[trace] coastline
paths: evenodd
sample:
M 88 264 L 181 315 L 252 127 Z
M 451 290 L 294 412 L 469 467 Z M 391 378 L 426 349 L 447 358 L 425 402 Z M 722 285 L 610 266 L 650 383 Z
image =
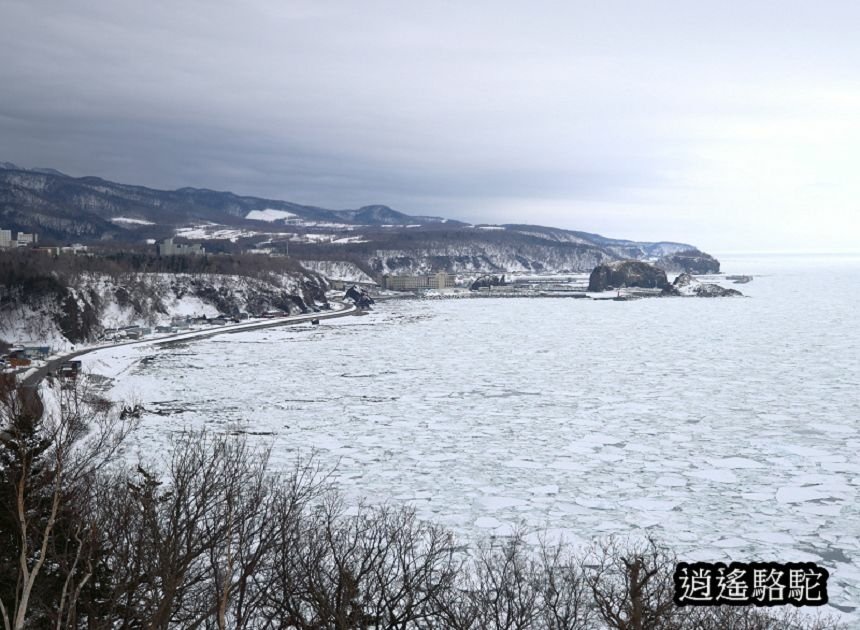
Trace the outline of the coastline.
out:
M 621 509 L 635 513 L 637 521 L 656 527 L 655 523 L 663 523 L 671 537 L 686 536 L 679 545 L 682 552 L 691 556 L 696 549 L 702 556 L 715 557 L 720 553 L 732 558 L 739 553 L 760 553 L 793 559 L 823 561 L 821 554 L 836 553 L 842 548 L 849 557 L 853 549 L 850 542 L 840 541 L 825 544 L 804 530 L 808 519 L 815 520 L 819 510 L 832 509 L 831 503 L 842 505 L 843 495 L 852 484 L 849 476 L 846 487 L 828 483 L 831 488 L 844 489 L 828 498 L 829 503 L 823 507 L 788 491 L 805 483 L 823 483 L 822 471 L 807 470 L 806 460 L 812 460 L 815 466 L 826 466 L 827 475 L 840 473 L 837 467 L 850 465 L 833 450 L 829 458 L 818 463 L 818 451 L 813 451 L 817 437 L 809 433 L 820 425 L 805 422 L 800 426 L 786 425 L 786 419 L 800 415 L 786 407 L 774 410 L 772 400 L 765 415 L 757 395 L 743 405 L 744 396 L 759 391 L 744 379 L 730 380 L 716 389 L 707 388 L 716 403 L 705 417 L 679 404 L 669 415 L 680 420 L 689 417 L 709 429 L 704 435 L 726 431 L 724 440 L 698 437 L 695 445 L 711 458 L 679 458 L 699 465 L 683 467 L 677 457 L 671 461 L 672 466 L 651 482 L 657 492 L 643 495 L 654 500 L 647 503 L 642 495 L 635 496 L 618 489 L 609 472 L 604 475 L 595 474 L 604 460 L 609 463 L 620 455 L 635 461 L 641 451 L 619 445 L 630 439 L 629 431 L 641 431 L 651 423 L 632 425 L 622 418 L 620 403 L 610 398 L 612 392 L 601 394 L 599 387 L 609 379 L 593 378 L 590 387 L 579 387 L 584 392 L 594 389 L 594 393 L 578 395 L 580 411 L 571 410 L 564 395 L 558 400 L 559 418 L 565 419 L 542 444 L 554 443 L 567 434 L 562 443 L 571 444 L 567 457 L 586 455 L 592 461 L 587 472 L 595 484 L 606 478 L 606 483 L 599 497 L 576 485 L 578 476 L 568 472 L 569 462 L 561 455 L 552 462 L 552 479 L 543 479 L 527 459 L 514 457 L 512 452 L 500 452 L 497 459 L 509 462 L 499 473 L 506 477 L 505 484 L 492 484 L 489 479 L 480 484 L 464 481 L 481 478 L 482 470 L 463 470 L 446 454 L 445 473 L 453 485 L 462 484 L 458 497 L 468 497 L 467 509 L 448 511 L 442 506 L 452 503 L 445 495 L 451 491 L 438 486 L 428 479 L 427 469 L 435 466 L 434 461 L 426 462 L 423 454 L 430 448 L 421 448 L 422 444 L 443 445 L 442 451 L 456 453 L 461 441 L 446 442 L 439 435 L 466 436 L 467 442 L 481 436 L 482 449 L 494 434 L 489 427 L 479 423 L 467 425 L 452 422 L 453 414 L 445 412 L 444 399 L 430 392 L 425 395 L 411 392 L 405 380 L 399 387 L 390 371 L 397 356 L 413 356 L 415 339 L 442 339 L 451 325 L 450 320 L 439 322 L 437 328 L 405 330 L 392 336 L 384 327 L 368 326 L 364 330 L 375 337 L 375 343 L 351 347 L 343 358 L 361 360 L 360 368 L 345 369 L 344 374 L 332 374 L 328 366 L 333 351 L 342 352 L 345 345 L 336 336 L 321 335 L 322 353 L 314 342 L 315 363 L 300 363 L 306 368 L 298 382 L 287 384 L 272 375 L 269 388 L 266 381 L 254 379 L 254 387 L 264 391 L 278 391 L 279 395 L 255 408 L 244 407 L 240 414 L 249 417 L 248 432 L 267 437 L 258 439 L 277 440 L 288 423 L 290 435 L 300 435 L 299 441 L 328 453 L 344 467 L 340 480 L 345 488 L 381 501 L 393 497 L 419 507 L 424 517 L 461 531 L 469 530 L 484 534 L 503 536 L 519 520 L 530 505 L 537 515 L 549 515 L 551 527 L 563 527 L 573 519 L 579 524 L 574 532 L 598 535 L 623 532 L 628 519 L 620 517 L 616 523 L 605 517 L 607 510 Z M 766 350 L 788 352 L 787 358 L 795 355 L 776 343 L 765 343 L 763 335 L 771 328 L 762 323 L 783 321 L 776 308 L 791 306 L 791 322 L 802 322 L 810 319 L 797 316 L 796 308 L 819 308 L 805 302 L 798 303 L 795 294 L 784 291 L 798 281 L 792 274 L 755 274 L 764 281 L 754 283 L 753 289 L 762 299 L 742 307 L 730 300 L 717 309 L 697 305 L 697 301 L 684 301 L 684 308 L 663 309 L 659 302 L 642 302 L 636 320 L 666 323 L 667 315 L 678 316 L 674 324 L 691 326 L 699 335 L 682 334 L 683 339 L 701 338 L 709 331 L 720 331 L 728 316 L 741 317 L 742 325 L 720 341 L 721 350 L 711 355 L 724 361 L 715 374 L 733 374 L 730 357 L 741 353 L 724 350 L 758 348 L 751 356 L 767 356 Z M 741 496 L 723 503 L 723 490 L 728 488 L 734 478 L 743 481 L 748 474 L 751 478 L 746 486 L 755 490 L 761 501 L 776 501 L 774 508 L 781 513 L 797 515 L 798 531 L 786 530 L 762 516 L 761 530 L 734 535 L 735 529 L 721 525 L 703 532 L 692 527 L 679 529 L 682 520 L 676 517 L 684 513 L 693 525 L 702 516 L 692 500 L 684 497 L 687 491 L 696 496 L 711 496 L 714 503 L 735 511 Z M 626 346 L 619 352 L 590 341 L 605 335 L 608 340 L 614 338 L 606 329 L 630 330 L 622 321 L 633 317 L 630 308 L 600 308 L 601 313 L 611 313 L 610 319 L 590 317 L 585 311 L 594 312 L 594 307 L 577 311 L 576 331 L 565 346 L 579 349 L 570 355 L 574 365 L 588 357 L 588 372 L 611 374 L 611 361 L 624 356 L 623 365 L 646 365 L 662 354 L 643 353 L 642 349 Z M 802 453 L 803 460 L 794 461 L 796 440 L 787 433 L 778 452 L 769 453 L 785 468 L 785 478 L 771 488 L 778 493 L 767 497 L 762 493 L 761 480 L 752 481 L 757 469 L 744 467 L 739 460 L 721 458 L 720 445 L 732 441 L 739 454 L 754 462 L 764 461 L 754 440 L 739 441 L 739 433 L 729 430 L 741 414 L 758 429 L 752 433 L 768 433 L 770 439 L 779 442 L 781 433 L 764 415 L 778 419 L 786 431 L 801 431 L 805 441 L 814 446 Z M 502 398 L 509 404 L 520 405 L 520 413 L 528 418 L 534 408 L 532 402 L 534 394 L 529 388 L 504 386 L 497 381 L 493 379 L 478 380 L 483 384 L 479 392 L 462 386 L 456 377 L 438 389 L 457 392 L 458 405 L 480 404 L 480 408 L 492 407 L 494 400 Z M 467 331 L 456 335 L 459 340 L 485 334 L 474 347 L 486 351 L 496 336 L 490 332 L 500 316 L 512 322 L 510 313 L 502 316 L 502 310 L 486 309 L 483 304 L 474 306 L 474 314 L 483 318 Z M 842 563 L 829 559 L 827 566 L 833 569 L 834 602 L 844 607 L 850 603 L 857 583 L 853 573 Z M 120 376 L 141 357 L 128 354 L 129 362 L 122 359 L 125 347 L 117 346 L 113 348 L 103 347 L 94 350 L 116 350 L 116 357 L 100 356 L 90 351 L 91 360 L 102 360 Z M 524 356 L 544 378 L 559 378 L 554 365 L 545 361 L 550 354 L 529 349 Z M 692 344 L 678 344 L 679 360 L 666 360 L 660 365 L 673 366 L 696 365 L 696 352 Z M 371 349 L 376 353 L 383 344 L 399 346 L 401 352 L 389 354 L 376 369 L 366 361 Z M 389 466 L 379 454 L 389 457 L 398 452 L 389 445 L 399 443 L 400 439 L 382 439 L 391 433 L 415 446 Z M 373 390 L 372 406 L 353 416 L 342 400 L 366 400 L 368 387 Z M 675 397 L 655 387 L 648 389 L 648 401 L 661 400 L 659 418 L 666 415 L 663 404 L 669 405 Z M 333 424 L 319 425 L 312 411 L 320 406 L 335 409 Z M 426 427 L 409 421 L 416 409 L 423 409 L 438 421 Z M 165 433 L 165 428 L 177 422 L 175 415 L 154 418 L 153 433 Z M 514 477 L 504 475 L 508 468 L 526 470 L 535 480 L 523 485 Z M 659 443 L 649 444 L 653 432 L 644 431 L 632 441 L 642 446 L 659 449 Z M 823 411 L 801 406 L 804 415 L 825 423 Z M 137 448 L 157 448 L 162 442 L 146 434 Z M 283 449 L 278 459 L 282 463 L 294 453 L 290 442 L 277 442 Z M 245 360 L 248 364 L 273 365 L 255 351 Z M 132 347 L 161 345 L 175 340 L 160 339 L 124 345 Z M 657 342 L 651 349 L 677 358 L 672 347 Z M 528 424 L 529 441 L 543 433 L 535 421 Z M 592 413 L 600 413 L 606 423 L 599 426 L 586 424 Z M 395 471 L 399 478 L 405 470 L 414 472 L 404 475 L 412 483 L 399 486 L 393 482 Z M 563 332 L 563 318 L 550 317 L 555 334 Z M 336 392 L 313 396 L 313 401 L 305 400 L 307 391 L 324 392 L 335 386 Z M 563 379 L 546 391 L 564 392 L 567 388 Z M 565 304 L 551 301 L 540 304 L 556 311 Z M 672 423 L 671 432 L 683 431 L 688 427 L 683 423 Z M 425 351 L 416 354 L 430 356 L 439 348 L 428 344 Z M 691 379 L 690 373 L 677 368 L 677 379 Z M 703 373 L 701 384 L 713 386 L 713 377 Z M 510 426 L 516 435 L 525 435 L 516 428 L 526 429 L 512 420 Z M 712 422 L 707 418 L 721 409 L 726 411 L 718 416 L 719 422 Z M 509 330 L 512 335 L 526 334 L 519 325 Z M 222 328 L 209 332 L 212 336 L 225 332 L 241 332 Z M 731 399 L 720 399 L 721 391 L 732 390 Z M 844 519 L 853 519 L 849 508 L 842 508 Z M 745 315 L 751 309 L 759 313 L 759 318 L 749 318 Z M 556 417 L 542 406 L 541 417 Z M 391 338 L 401 334 L 411 340 L 401 342 Z M 668 502 L 677 502 L 680 512 L 668 507 Z M 276 418 L 267 425 L 262 422 L 267 415 Z M 574 413 L 579 422 L 571 423 L 568 413 Z M 760 365 L 752 374 L 766 374 Z M 676 395 L 683 401 L 688 395 L 682 391 Z M 222 391 L 235 391 L 239 388 L 220 387 Z M 641 413 L 648 414 L 648 407 L 640 405 Z M 804 388 L 796 387 L 791 390 L 801 394 Z M 299 344 L 297 351 L 303 351 L 307 344 Z M 445 374 L 435 376 L 444 384 Z M 404 295 L 403 299 L 415 299 L 415 295 Z M 242 366 L 229 369 L 238 374 Z M 516 321 L 525 321 L 525 311 Z M 500 352 L 489 354 L 495 357 L 504 357 Z M 649 347 L 651 337 L 643 337 Z M 792 394 L 786 393 L 786 400 L 792 400 Z M 289 322 L 270 322 L 274 326 Z M 753 416 L 748 415 L 749 410 L 757 410 Z M 671 330 L 683 330 L 672 324 Z M 383 422 L 384 431 L 380 431 L 379 422 Z M 264 352 L 265 346 L 254 346 Z M 398 400 L 410 402 L 401 406 Z M 774 286 L 779 279 L 782 287 Z M 522 348 L 532 348 L 530 342 Z M 278 370 L 266 370 L 274 375 Z M 480 361 L 472 367 L 480 368 Z M 830 432 L 837 429 L 828 425 Z M 646 476 L 651 469 L 644 468 Z M 810 279 L 818 274 L 809 273 Z M 221 376 L 231 378 L 227 372 Z M 501 441 L 497 448 L 505 447 Z M 836 401 L 840 392 L 835 391 Z M 218 370 L 218 362 L 212 364 Z M 396 432 L 408 428 L 408 432 Z M 667 430 L 664 435 L 674 434 Z M 806 334 L 797 337 L 809 338 Z
M 356 306 L 340 302 L 331 302 L 333 311 L 297 315 L 282 317 L 272 320 L 259 320 L 219 326 L 216 330 L 206 329 L 166 335 L 162 337 L 101 345 L 91 346 L 51 358 L 42 366 L 24 371 L 21 380 L 23 386 L 30 388 L 37 387 L 44 377 L 67 361 L 74 359 L 82 359 L 100 351 L 122 348 L 136 348 L 161 345 L 180 341 L 202 339 L 224 334 L 229 334 L 254 330 L 309 322 L 313 320 L 331 319 L 355 314 L 359 312 Z

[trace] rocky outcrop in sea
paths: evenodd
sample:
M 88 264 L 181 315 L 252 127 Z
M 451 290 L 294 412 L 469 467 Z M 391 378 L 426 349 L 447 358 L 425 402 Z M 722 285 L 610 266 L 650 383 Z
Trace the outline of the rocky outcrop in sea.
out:
M 640 288 L 668 290 L 671 286 L 668 281 L 665 271 L 651 264 L 641 261 L 627 260 L 601 264 L 594 268 L 589 279 L 588 292 L 600 292 L 614 289 L 635 287 Z
M 664 293 L 668 295 L 704 297 L 723 297 L 744 296 L 741 292 L 737 290 L 723 287 L 714 283 L 704 283 L 695 278 L 690 273 L 682 273 L 677 277 L 672 285 L 668 290 L 664 290 Z

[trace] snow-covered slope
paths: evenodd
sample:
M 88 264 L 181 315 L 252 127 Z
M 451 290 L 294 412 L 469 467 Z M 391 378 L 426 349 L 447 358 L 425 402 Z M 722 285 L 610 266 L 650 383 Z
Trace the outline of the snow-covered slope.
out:
M 294 213 L 282 210 L 267 208 L 268 209 L 254 210 L 248 213 L 245 218 L 249 220 L 254 220 L 270 222 L 286 219 L 293 218 L 296 216 Z
M 375 281 L 368 274 L 363 271 L 354 263 L 346 261 L 312 260 L 303 260 L 301 263 L 303 267 L 316 272 L 330 279 L 361 283 L 374 283 Z
M 270 309 L 298 312 L 315 302 L 323 302 L 325 285 L 316 275 L 271 274 L 264 278 L 210 274 L 130 273 L 119 276 L 100 274 L 84 274 L 68 286 L 40 294 L 23 292 L 6 301 L 0 311 L 0 339 L 9 343 L 34 342 L 47 343 L 58 349 L 65 349 L 73 344 L 96 340 L 105 329 L 134 325 L 152 326 L 169 323 L 174 317 L 236 315 L 241 312 L 259 314 Z

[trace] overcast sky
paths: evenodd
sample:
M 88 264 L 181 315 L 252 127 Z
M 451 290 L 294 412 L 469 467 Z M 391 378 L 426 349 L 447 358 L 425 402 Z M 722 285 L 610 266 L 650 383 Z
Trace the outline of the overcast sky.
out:
M 860 3 L 853 1 L 562 1 L 256 1 L 0 0 L 0 160 L 164 188 L 199 186 L 340 209 L 382 202 L 409 213 L 442 215 L 474 222 L 525 222 L 596 231 L 610 236 L 688 241 L 710 251 L 763 250 L 860 250 Z

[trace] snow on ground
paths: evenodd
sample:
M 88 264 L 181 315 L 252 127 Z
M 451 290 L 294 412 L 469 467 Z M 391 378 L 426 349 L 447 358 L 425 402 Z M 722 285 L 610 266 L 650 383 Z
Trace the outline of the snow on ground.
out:
M 330 242 L 339 237 L 334 234 L 320 233 L 306 233 L 293 235 L 292 240 L 307 242 Z
M 316 227 L 351 231 L 356 229 L 358 226 L 350 224 L 324 221 L 303 221 L 301 225 Z
M 422 517 L 444 524 L 467 537 L 508 534 L 514 526 L 545 527 L 583 541 L 612 534 L 655 534 L 687 560 L 815 561 L 830 570 L 830 601 L 846 610 L 860 608 L 860 462 L 855 455 L 860 447 L 860 335 L 855 327 L 856 296 L 842 288 L 858 284 L 860 267 L 759 276 L 744 288 L 752 299 L 599 301 L 577 300 L 456 300 L 387 302 L 369 317 L 341 319 L 314 327 L 252 331 L 154 351 L 151 360 L 126 373 L 121 386 L 142 392 L 148 412 L 135 439 L 140 454 L 154 453 L 164 446 L 166 434 L 182 426 L 241 429 L 274 448 L 275 464 L 287 466 L 297 453 L 316 449 L 348 496 L 412 504 Z
M 133 381 L 121 379 L 144 358 L 156 355 L 168 340 L 171 345 L 188 343 L 218 335 L 247 333 L 264 326 L 268 328 L 274 324 L 273 320 L 256 318 L 239 323 L 218 326 L 198 325 L 186 332 L 166 334 L 156 334 L 138 341 L 122 343 L 105 347 L 92 346 L 92 350 L 77 357 L 82 363 L 83 372 L 114 380 L 110 395 L 116 400 L 138 399 L 138 396 L 130 396 L 129 392 L 136 392 Z M 333 301 L 331 312 L 354 310 L 354 306 Z M 277 319 L 283 324 L 306 318 L 309 314 L 297 314 Z M 317 317 L 324 321 L 328 313 L 320 313 Z
M 179 228 L 175 230 L 175 236 L 191 239 L 206 240 L 210 239 L 217 240 L 228 240 L 235 243 L 239 238 L 262 236 L 270 236 L 270 233 L 225 227 L 213 224 L 206 224 Z
M 268 209 L 250 211 L 245 218 L 249 220 L 253 220 L 271 222 L 296 217 L 296 214 L 286 211 L 266 208 Z
M 72 344 L 63 336 L 61 330 L 53 320 L 52 306 L 47 304 L 34 308 L 27 306 L 19 305 L 13 309 L 4 309 L 0 314 L 0 339 L 4 340 L 15 345 L 50 345 L 53 351 L 65 351 L 71 348 Z
M 98 316 L 101 326 L 106 329 L 130 326 L 153 326 L 170 324 L 173 318 L 194 317 L 214 317 L 220 314 L 214 305 L 193 294 L 195 287 L 208 284 L 210 289 L 234 298 L 240 310 L 247 310 L 247 297 L 255 291 L 285 291 L 292 294 L 301 294 L 303 277 L 287 273 L 270 275 L 267 281 L 236 276 L 213 274 L 194 274 L 138 273 L 115 278 L 99 274 L 82 274 L 73 292 L 80 300 L 83 295 L 91 303 L 93 294 L 98 295 Z M 62 315 L 59 305 L 52 300 L 46 300 L 39 304 L 8 306 L 0 312 L 0 339 L 15 345 L 49 345 L 54 354 L 66 354 L 76 346 L 64 337 L 57 323 Z M 139 297 L 138 310 L 127 300 L 119 301 L 120 289 Z
M 151 343 L 139 343 L 141 344 L 126 345 L 95 350 L 78 358 L 82 363 L 82 369 L 84 373 L 92 373 L 111 379 L 117 379 L 132 369 L 147 353 L 151 353 L 153 347 Z M 118 389 L 113 390 L 112 394 L 119 400 L 125 400 L 129 397 L 121 391 L 123 383 L 118 383 Z
M 334 261 L 302 260 L 301 263 L 303 267 L 321 274 L 328 278 L 336 280 L 342 280 L 347 282 L 370 283 L 376 283 L 373 279 L 353 263 L 342 261 Z
M 117 223 L 123 224 L 121 223 L 140 225 L 154 225 L 154 223 L 150 221 L 139 219 L 123 217 L 115 217 L 109 220 L 112 222 Z

